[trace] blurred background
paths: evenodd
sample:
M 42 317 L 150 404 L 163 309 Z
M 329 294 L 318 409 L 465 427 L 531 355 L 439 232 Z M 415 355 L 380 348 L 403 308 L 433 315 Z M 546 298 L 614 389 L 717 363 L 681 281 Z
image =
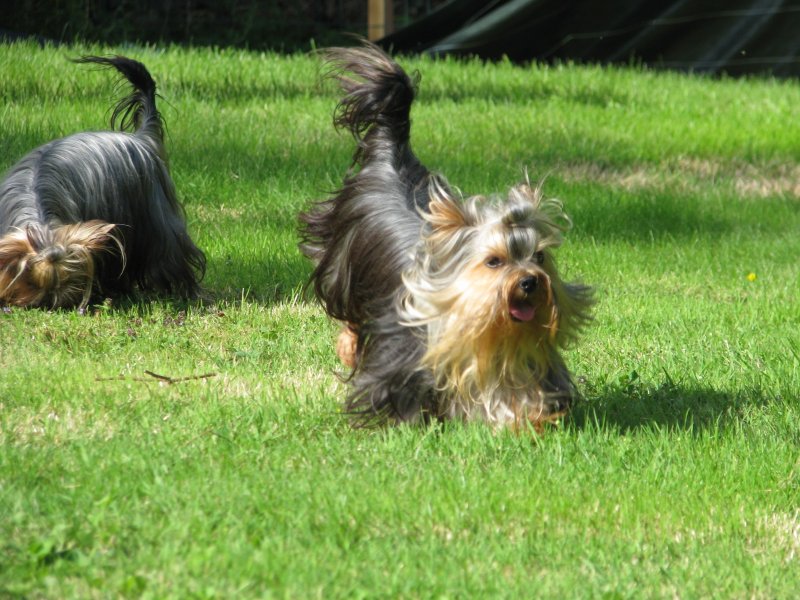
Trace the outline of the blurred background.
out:
M 449 1 L 445 0 L 400 0 L 372 2 L 365 0 L 13 0 L 0 11 L 0 26 L 7 36 L 34 35 L 44 39 L 64 42 L 79 39 L 99 41 L 116 44 L 127 42 L 171 42 L 183 44 L 230 46 L 286 51 L 308 51 L 312 40 L 319 46 L 346 41 L 348 31 L 376 39 L 390 31 L 418 20 Z M 368 21 L 371 15 L 374 21 L 372 33 L 368 32 Z
M 0 12 L 0 36 L 8 40 L 31 36 L 43 42 L 97 41 L 112 44 L 139 43 L 167 43 L 242 47 L 256 50 L 305 51 L 314 46 L 350 43 L 352 33 L 367 37 L 394 51 L 477 56 L 491 60 L 597 63 L 641 64 L 656 68 L 729 75 L 766 74 L 787 77 L 800 77 L 800 0 L 506 0 L 14 0 Z

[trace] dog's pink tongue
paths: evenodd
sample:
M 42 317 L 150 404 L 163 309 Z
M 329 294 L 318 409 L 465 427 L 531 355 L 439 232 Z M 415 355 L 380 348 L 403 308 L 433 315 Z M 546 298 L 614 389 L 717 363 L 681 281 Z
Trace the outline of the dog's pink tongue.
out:
M 509 310 L 512 317 L 520 321 L 530 321 L 534 317 L 535 311 L 534 307 L 526 303 L 512 303 Z

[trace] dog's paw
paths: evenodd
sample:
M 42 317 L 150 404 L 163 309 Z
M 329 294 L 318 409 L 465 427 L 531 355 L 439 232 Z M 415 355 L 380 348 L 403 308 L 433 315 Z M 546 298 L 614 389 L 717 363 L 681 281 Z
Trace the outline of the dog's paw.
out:
M 355 368 L 357 361 L 357 334 L 354 328 L 346 323 L 340 332 L 337 340 L 336 349 L 337 354 L 341 362 L 346 366 L 350 368 Z

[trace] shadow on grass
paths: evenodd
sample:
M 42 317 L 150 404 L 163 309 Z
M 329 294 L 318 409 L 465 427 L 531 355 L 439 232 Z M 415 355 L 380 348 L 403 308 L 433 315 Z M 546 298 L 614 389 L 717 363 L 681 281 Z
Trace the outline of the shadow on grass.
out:
M 145 317 L 150 316 L 154 309 L 159 308 L 167 315 L 163 318 L 171 324 L 181 325 L 188 311 L 208 303 L 205 297 L 190 299 L 153 294 L 145 294 L 135 291 L 129 294 L 106 296 L 95 296 L 84 310 L 85 315 L 99 315 L 103 313 L 113 314 L 122 313 L 132 316 Z M 70 308 L 58 309 L 60 311 L 71 311 L 76 309 Z
M 729 234 L 738 226 L 731 218 L 747 219 L 744 215 L 720 213 L 706 203 L 695 202 L 691 197 L 682 194 L 650 193 L 627 194 L 605 189 L 598 194 L 598 189 L 587 192 L 587 198 L 594 196 L 596 201 L 587 200 L 575 205 L 570 211 L 577 233 L 599 239 L 616 239 L 647 242 L 662 239 L 684 239 L 699 235 L 715 238 Z
M 774 233 L 793 232 L 796 228 L 796 200 L 778 195 L 759 198 L 758 201 L 737 195 L 733 177 L 697 190 L 662 188 L 656 176 L 651 186 L 628 191 L 613 183 L 598 181 L 564 182 L 554 176 L 546 188 L 548 193 L 565 201 L 567 212 L 574 222 L 574 234 L 595 238 L 599 240 L 612 239 L 649 242 L 663 239 L 681 241 L 697 237 L 713 240 L 733 234 L 751 235 L 756 232 L 767 231 Z
M 211 265 L 208 280 L 205 284 L 208 300 L 212 302 L 236 303 L 245 298 L 249 301 L 264 305 L 272 305 L 288 299 L 292 299 L 301 294 L 311 272 L 311 264 L 297 249 L 295 256 L 290 254 L 278 257 L 265 254 L 254 262 L 239 261 L 236 257 L 225 257 Z
M 664 429 L 698 433 L 710 429 L 723 429 L 739 417 L 747 407 L 763 405 L 767 401 L 762 392 L 755 390 L 750 395 L 723 392 L 706 388 L 689 386 L 668 381 L 656 385 L 643 383 L 634 371 L 617 382 L 589 387 L 584 392 L 584 396 L 575 406 L 570 415 L 571 426 L 582 428 L 599 425 L 624 433 L 645 429 Z
M 211 309 L 218 305 L 236 305 L 243 301 L 269 306 L 300 297 L 313 302 L 313 293 L 304 289 L 311 267 L 299 253 L 288 265 L 285 261 L 272 259 L 266 255 L 259 263 L 238 263 L 232 259 L 222 259 L 209 268 L 214 271 L 202 282 L 201 296 L 195 300 L 136 293 L 108 298 L 100 297 L 94 298 L 86 310 L 87 315 L 104 311 L 146 314 L 153 306 L 159 305 L 167 312 L 177 314 L 202 306 Z
M 245 259 L 239 255 L 230 255 L 209 259 L 206 275 L 201 284 L 200 296 L 196 298 L 183 298 L 166 294 L 134 292 L 126 294 L 114 294 L 94 293 L 88 306 L 80 312 L 89 316 L 104 313 L 128 313 L 142 317 L 148 316 L 155 307 L 179 320 L 185 317 L 186 312 L 195 309 L 215 310 L 218 305 L 237 305 L 245 300 L 265 307 L 301 298 L 313 303 L 313 292 L 305 289 L 312 268 L 310 262 L 297 250 L 276 256 L 266 253 L 255 260 L 251 257 Z M 76 308 L 65 308 L 58 311 L 74 311 Z

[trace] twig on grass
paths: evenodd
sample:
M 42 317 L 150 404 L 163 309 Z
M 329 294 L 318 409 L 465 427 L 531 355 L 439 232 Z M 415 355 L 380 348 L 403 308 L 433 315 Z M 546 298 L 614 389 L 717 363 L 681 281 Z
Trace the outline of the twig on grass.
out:
M 209 378 L 213 377 L 217 375 L 216 373 L 209 373 L 193 376 L 187 376 L 175 378 L 163 375 L 158 374 L 148 370 L 143 371 L 148 375 L 157 379 L 160 381 L 170 384 L 182 382 L 192 380 L 197 380 Z
M 198 375 L 179 377 L 172 377 L 156 373 L 149 370 L 144 371 L 150 378 L 138 377 L 127 377 L 123 375 L 112 377 L 97 377 L 95 381 L 133 381 L 151 383 L 155 380 L 160 383 L 164 383 L 168 385 L 193 380 L 200 380 L 215 377 L 218 373 L 207 373 Z

